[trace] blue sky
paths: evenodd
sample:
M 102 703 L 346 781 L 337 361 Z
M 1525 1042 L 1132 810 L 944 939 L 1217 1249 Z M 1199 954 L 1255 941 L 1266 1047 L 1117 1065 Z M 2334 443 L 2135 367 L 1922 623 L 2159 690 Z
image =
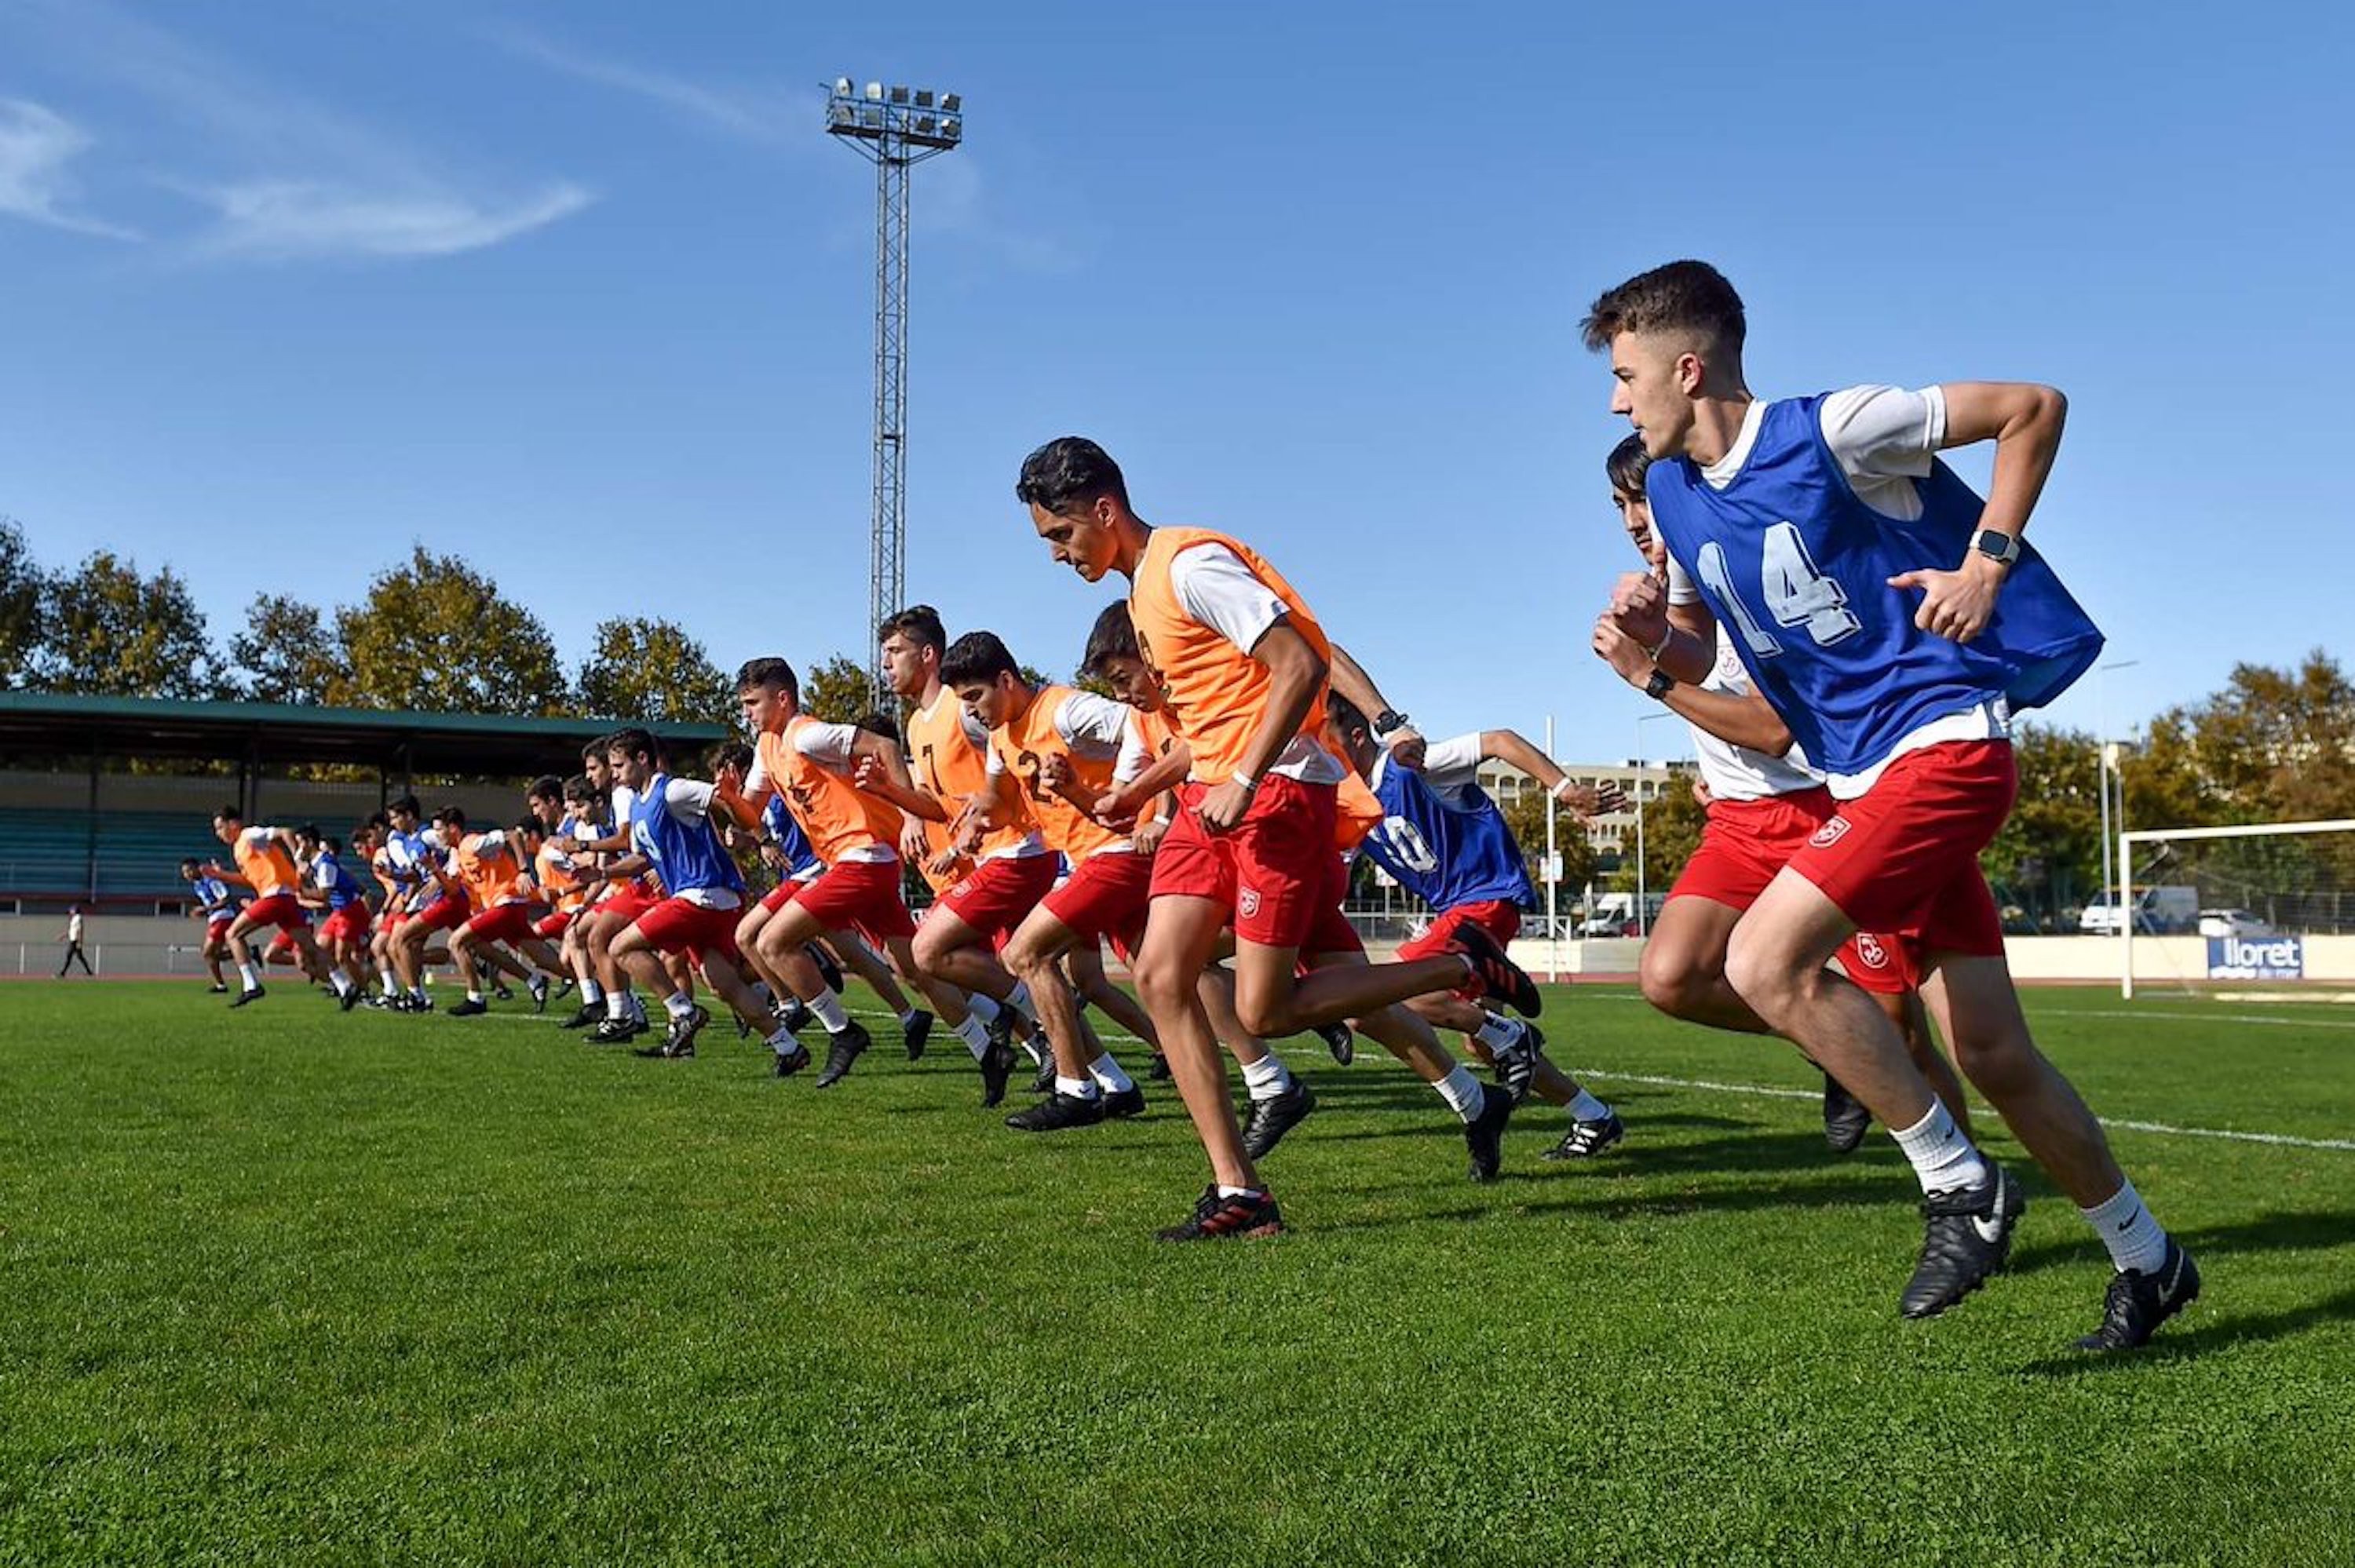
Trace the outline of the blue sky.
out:
M 287 4 L 0 0 L 0 503 L 52 566 L 104 546 L 186 575 L 223 642 L 257 589 L 345 602 L 414 542 L 471 556 L 542 616 L 572 662 L 603 617 L 645 611 L 682 620 L 720 661 L 864 651 L 870 394 L 872 173 L 822 132 L 823 82 L 843 72 L 964 92 L 969 143 L 916 174 L 909 584 L 958 630 L 987 626 L 1039 666 L 1067 668 L 1104 595 L 1049 565 L 1009 492 L 1022 453 L 1052 434 L 1091 433 L 1119 457 L 1147 519 L 1228 527 L 1266 551 L 1426 729 L 1558 724 L 1565 756 L 1629 756 L 1646 705 L 1588 654 L 1585 630 L 1623 559 L 1599 465 L 1623 430 L 1575 323 L 1598 289 L 1673 256 L 1717 260 L 1750 303 L 1752 384 L 1770 395 L 1869 380 L 2041 379 L 2071 394 L 2071 430 L 2032 533 L 2111 635 L 2113 727 L 2216 688 L 2236 660 L 2284 662 L 2337 638 L 2353 557 L 2335 450 L 2351 350 L 2342 74 L 2355 24 L 2321 6 L 1689 5 L 1657 37 L 1624 32 L 1601 7 L 1458 5 L 939 5 Z M 2052 716 L 2093 726 L 2090 679 Z

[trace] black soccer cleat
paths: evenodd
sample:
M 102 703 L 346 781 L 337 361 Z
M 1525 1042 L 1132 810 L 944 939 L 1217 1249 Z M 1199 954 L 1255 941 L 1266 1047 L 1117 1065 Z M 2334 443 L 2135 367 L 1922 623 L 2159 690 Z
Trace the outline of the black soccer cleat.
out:
M 1870 1111 L 1829 1073 L 1824 1075 L 1823 1126 L 1826 1142 L 1834 1152 L 1844 1155 L 1853 1152 L 1861 1143 L 1872 1121 Z
M 2180 1311 L 2200 1295 L 2202 1278 L 2192 1256 L 2170 1236 L 2165 1258 L 2155 1271 L 2118 1271 L 2106 1288 L 2103 1323 L 2096 1330 L 2075 1340 L 2076 1349 L 2100 1353 L 2141 1348 L 2168 1319 Z
M 514 1000 L 514 991 L 504 980 L 494 981 L 493 993 L 497 1000 L 504 1001 Z
M 1464 1135 L 1470 1157 L 1469 1174 L 1472 1181 L 1484 1183 L 1494 1181 L 1500 1171 L 1502 1136 L 1514 1110 L 1513 1097 L 1503 1092 L 1484 1093 L 1481 1111 L 1464 1125 Z
M 632 1020 L 626 1019 L 613 1019 L 609 1016 L 600 1021 L 590 1033 L 589 1038 L 592 1044 L 624 1044 L 638 1033 Z
M 1325 1044 L 1337 1065 L 1347 1066 L 1354 1061 L 1354 1045 L 1352 1033 L 1347 1023 L 1337 1022 L 1316 1027 L 1314 1032 Z
M 1603 1118 L 1590 1120 L 1576 1120 L 1557 1145 L 1544 1152 L 1541 1158 L 1550 1162 L 1593 1158 L 1620 1142 L 1624 1137 L 1624 1123 L 1614 1110 Z
M 1167 1055 L 1156 1050 L 1153 1054 L 1147 1071 L 1148 1080 L 1157 1082 L 1168 1082 L 1172 1075 Z
M 935 1022 L 934 1015 L 928 1011 L 915 1010 L 903 1026 L 903 1042 L 908 1061 L 919 1061 L 924 1054 Z
M 461 1001 L 448 1009 L 445 1017 L 464 1017 L 485 1014 L 489 1010 L 487 1004 L 483 1001 L 468 998 Z
M 559 1025 L 561 1029 L 575 1030 L 590 1027 L 606 1016 L 602 1003 L 590 1003 L 584 1002 Z
M 534 973 L 527 983 L 531 997 L 535 1014 L 545 1013 L 550 995 L 550 984 L 546 975 Z
M 1283 1093 L 1270 1098 L 1252 1100 L 1242 1129 L 1242 1146 L 1248 1157 L 1255 1161 L 1270 1153 L 1285 1134 L 1315 1110 L 1316 1101 L 1305 1083 L 1295 1077 Z
M 1032 1107 L 1007 1117 L 1004 1121 L 1009 1128 L 1030 1132 L 1046 1132 L 1100 1124 L 1106 1118 L 1103 1096 L 1079 1097 L 1058 1093 L 1050 1095 Z
M 2005 1262 L 2019 1216 L 2025 1211 L 2025 1197 L 2000 1167 L 1990 1165 L 1990 1181 L 1979 1186 L 1927 1194 L 1921 1208 L 1926 1222 L 1924 1240 L 1916 1270 L 1901 1296 L 1901 1313 L 1910 1319 L 1930 1318 L 1946 1310 L 1985 1282 Z
M 346 1012 L 360 1004 L 366 994 L 362 989 L 353 985 L 336 993 L 339 1009 Z
M 1496 1086 L 1504 1091 L 1516 1106 L 1525 1101 L 1533 1084 L 1543 1038 L 1533 1024 L 1521 1022 L 1519 1035 L 1511 1045 L 1492 1050 L 1492 1068 Z
M 1037 1065 L 1030 1086 L 1031 1092 L 1035 1094 L 1045 1094 L 1052 1092 L 1059 1075 L 1054 1057 L 1050 1053 Z
M 265 997 L 267 989 L 258 984 L 249 989 L 245 990 L 235 1000 L 227 1005 L 232 1009 L 242 1007 Z
M 1222 1197 L 1215 1185 L 1206 1188 L 1187 1222 L 1158 1231 L 1157 1239 L 1164 1242 L 1187 1242 L 1225 1239 L 1251 1239 L 1279 1235 L 1284 1228 L 1278 1206 L 1270 1193 L 1248 1192 Z
M 208 986 L 209 994 L 227 994 L 229 989 L 226 984 L 218 983 Z
M 810 1054 L 805 1046 L 796 1042 L 791 1051 L 774 1054 L 773 1075 L 779 1078 L 788 1077 L 809 1065 L 812 1060 Z
M 666 1056 L 685 1058 L 693 1056 L 696 1038 L 711 1019 L 709 1012 L 700 1004 L 691 1006 L 689 1012 L 672 1016 L 667 1026 L 661 1054 Z
M 993 1037 L 986 1046 L 984 1054 L 977 1061 L 985 1089 L 982 1106 L 986 1109 L 999 1105 L 1005 1097 L 1011 1075 L 1018 1061 L 1018 1055 L 1011 1044 L 1003 1040 Z
M 1146 1102 L 1142 1091 L 1132 1084 L 1130 1087 L 1116 1091 L 1104 1091 L 1101 1096 L 1105 1119 L 1118 1119 L 1134 1118 L 1141 1115 L 1146 1108 Z
M 842 970 L 830 953 L 820 945 L 813 942 L 805 945 L 805 951 L 816 967 L 826 987 L 838 997 L 845 991 L 845 978 Z
M 1484 928 L 1467 924 L 1458 927 L 1446 950 L 1462 958 L 1469 967 L 1473 982 L 1483 994 L 1504 1001 L 1524 1017 L 1535 1017 L 1540 1012 L 1543 1001 L 1532 979 L 1508 957 L 1503 948 Z
M 773 1001 L 771 1012 L 780 1024 L 792 1033 L 798 1033 L 816 1021 L 805 1003 L 789 995 L 782 999 Z
M 826 1066 L 815 1081 L 815 1087 L 823 1088 L 831 1086 L 848 1075 L 854 1063 L 871 1044 L 870 1037 L 863 1026 L 853 1021 L 842 1032 L 830 1033 Z

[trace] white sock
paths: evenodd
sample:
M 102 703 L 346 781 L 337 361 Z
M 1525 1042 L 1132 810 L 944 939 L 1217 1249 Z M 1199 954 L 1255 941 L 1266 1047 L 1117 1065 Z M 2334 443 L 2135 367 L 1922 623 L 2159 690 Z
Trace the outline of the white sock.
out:
M 917 1010 L 911 1008 L 898 1012 L 898 1021 L 903 1028 L 912 1026 L 918 1015 Z
M 1099 1097 L 1100 1090 L 1092 1077 L 1076 1079 L 1064 1077 L 1059 1074 L 1055 1080 L 1055 1091 L 1058 1095 L 1072 1098 L 1092 1100 Z
M 634 992 L 625 993 L 624 999 L 628 1017 L 642 1023 L 647 1019 L 643 1000 Z
M 989 1043 L 986 1026 L 978 1015 L 969 1015 L 964 1022 L 954 1026 L 954 1033 L 966 1044 L 975 1060 L 979 1061 L 987 1054 Z
M 1493 1012 L 1485 1013 L 1486 1022 L 1475 1033 L 1474 1038 L 1492 1051 L 1508 1049 L 1519 1044 L 1526 1036 L 1525 1027 L 1517 1021 Z
M 1480 1115 L 1485 1104 L 1485 1094 L 1482 1086 L 1467 1067 L 1459 1063 L 1445 1075 L 1433 1086 L 1460 1118 L 1468 1123 Z
M 1110 1054 L 1105 1052 L 1088 1065 L 1092 1080 L 1110 1093 L 1124 1093 L 1134 1089 L 1134 1082 Z
M 1036 1022 L 1037 1016 L 1027 982 L 1017 980 L 1007 1000 L 1006 1005 L 1010 1006 L 1028 1021 Z
M 379 974 L 383 995 L 389 996 L 398 994 L 399 988 L 396 976 L 389 968 L 380 969 Z
M 969 1012 L 986 1026 L 995 1022 L 1002 1010 L 996 1000 L 981 992 L 972 992 L 966 998 L 966 1005 Z
M 237 967 L 244 988 L 249 991 L 260 988 L 260 981 L 255 966 L 250 962 L 240 962 Z
M 775 1054 L 781 1056 L 789 1055 L 798 1047 L 799 1043 L 789 1030 L 780 1026 L 768 1037 L 768 1044 Z
M 1216 1189 L 1220 1197 L 1227 1198 L 1249 1194 L 1254 1196 L 1263 1195 L 1262 1190 L 1220 1184 Z
M 596 980 L 591 979 L 581 981 L 581 991 L 585 1005 L 593 1006 L 599 1005 L 603 1000 L 605 994 Z
M 411 995 L 418 1000 L 422 1001 L 428 997 L 424 982 L 421 981 L 411 987 Z
M 626 1021 L 629 1016 L 629 993 L 623 991 L 609 992 L 605 999 L 609 1018 L 617 1022 Z
M 666 1011 L 673 1019 L 688 1017 L 694 1011 L 696 1003 L 683 991 L 675 991 L 665 999 Z
M 1292 1076 L 1281 1060 L 1271 1051 L 1258 1061 L 1245 1065 L 1242 1071 L 1250 1099 L 1255 1101 L 1273 1099 L 1288 1091 L 1292 1086 Z
M 806 1004 L 830 1033 L 841 1033 L 849 1027 L 849 1020 L 841 1004 L 839 997 L 822 989 L 820 996 Z
M 1942 1102 L 1934 1098 L 1928 1113 L 1913 1128 L 1892 1131 L 1895 1139 L 1909 1160 L 1925 1193 L 1977 1187 L 1991 1179 L 1987 1167 L 1971 1141 L 1961 1131 Z
M 479 989 L 470 987 L 466 991 L 465 996 L 468 1002 L 482 1003 L 485 1000 L 482 992 Z
M 1606 1118 L 1611 1113 L 1610 1107 L 1582 1087 L 1566 1108 L 1572 1119 L 1579 1121 L 1595 1121 Z
M 1050 1053 L 1041 1035 L 1035 1030 L 1029 1036 L 1018 1036 L 1015 1042 L 1028 1057 L 1034 1067 L 1046 1065 L 1050 1059 Z
M 2144 1203 L 2129 1180 L 2112 1197 L 2095 1208 L 2080 1210 L 2084 1218 L 2098 1233 L 2117 1270 L 2154 1273 L 2165 1263 L 2169 1237 Z

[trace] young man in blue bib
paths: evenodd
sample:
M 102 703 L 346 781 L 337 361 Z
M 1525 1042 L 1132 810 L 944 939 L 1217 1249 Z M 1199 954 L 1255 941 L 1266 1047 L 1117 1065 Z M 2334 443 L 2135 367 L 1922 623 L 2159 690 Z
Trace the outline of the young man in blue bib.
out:
M 1631 573 L 1614 589 L 1611 614 L 1668 680 L 1699 683 L 1710 673 L 1721 622 L 1753 682 L 1827 779 L 1838 806 L 1734 926 L 1725 978 L 1764 1021 L 1801 1045 L 1895 1133 L 1925 1192 L 1926 1240 L 1900 1308 L 1913 1318 L 1945 1311 L 2001 1266 L 2024 1202 L 2017 1185 L 1952 1122 L 1883 1012 L 1826 963 L 1859 927 L 1918 941 L 1928 970 L 1922 989 L 1961 1066 L 2105 1242 L 2116 1267 L 2100 1327 L 2077 1342 L 2096 1351 L 2137 1347 L 2199 1293 L 2193 1260 L 2158 1224 L 2113 1159 L 2100 1124 L 2030 1039 L 2005 960 L 1998 917 L 1977 859 L 2008 816 L 2018 786 L 2008 730 L 2012 712 L 2050 702 L 2098 657 L 2102 635 L 2021 535 L 2056 456 L 2066 404 L 2050 387 L 1959 382 L 1912 391 L 1866 386 L 1813 397 L 1758 400 L 1742 376 L 1745 312 L 1731 283 L 1706 263 L 1678 260 L 1603 293 L 1582 324 L 1586 344 L 1612 358 L 1614 412 L 1627 415 L 1653 461 L 1645 480 L 1655 526 L 1671 556 L 1668 582 Z M 1935 457 L 1941 449 L 1994 440 L 1991 492 L 1984 502 Z

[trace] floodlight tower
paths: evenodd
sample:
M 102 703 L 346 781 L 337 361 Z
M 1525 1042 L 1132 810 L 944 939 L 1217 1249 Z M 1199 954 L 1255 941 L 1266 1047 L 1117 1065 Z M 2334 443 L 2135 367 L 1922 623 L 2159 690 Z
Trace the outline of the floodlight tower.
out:
M 906 344 L 910 174 L 913 165 L 959 146 L 964 130 L 961 95 L 870 81 L 859 90 L 847 76 L 833 82 L 827 105 L 827 132 L 875 163 L 877 173 L 876 323 L 869 628 L 902 606 L 905 588 Z M 878 651 L 870 637 L 870 670 L 879 705 L 890 697 Z

